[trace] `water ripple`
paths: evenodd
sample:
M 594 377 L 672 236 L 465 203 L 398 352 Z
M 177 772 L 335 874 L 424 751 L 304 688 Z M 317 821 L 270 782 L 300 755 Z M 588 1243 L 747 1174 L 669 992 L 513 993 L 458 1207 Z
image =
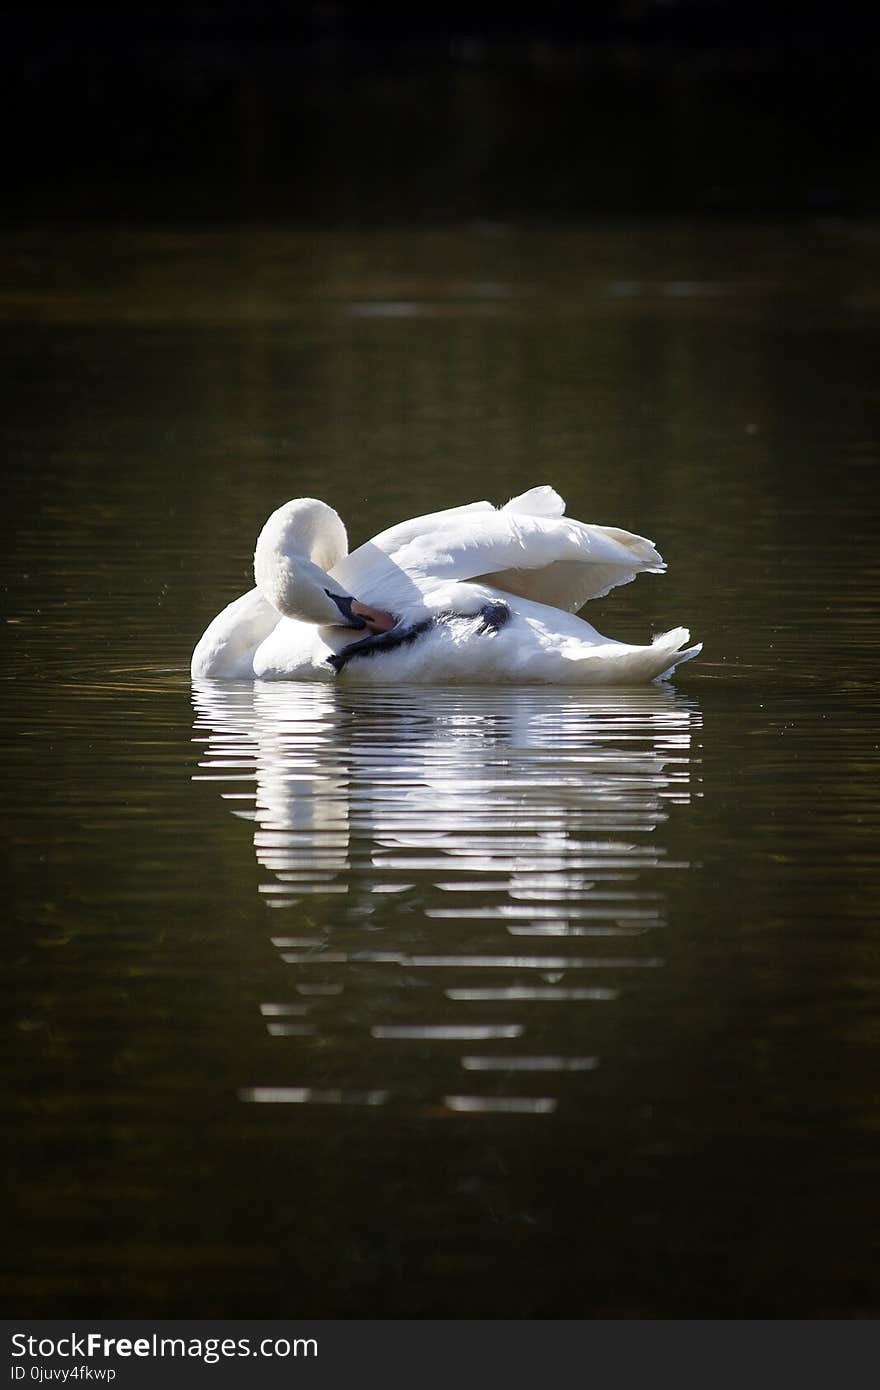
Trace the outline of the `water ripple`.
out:
M 250 823 L 264 905 L 291 913 L 291 930 L 266 934 L 279 971 L 276 999 L 260 1006 L 265 1034 L 281 1048 L 271 1084 L 256 1084 L 241 1093 L 246 1101 L 324 1105 L 395 1105 L 431 1115 L 553 1115 L 561 1101 L 575 1105 L 599 1063 L 596 1005 L 614 1004 L 621 986 L 663 966 L 655 939 L 666 918 L 665 869 L 684 867 L 655 833 L 690 795 L 700 717 L 695 703 L 666 688 L 608 693 L 507 690 L 358 691 L 296 685 L 204 684 L 194 687 L 197 780 L 214 782 L 233 815 Z M 539 1072 L 553 1094 L 528 1095 L 528 1077 Z M 454 1087 L 454 1073 L 465 1071 L 478 1089 L 462 1096 Z M 598 970 L 613 980 L 608 987 L 590 983 Z M 467 1049 L 480 1041 L 496 1049 L 483 1055 Z M 627 947 L 607 950 L 606 938 Z

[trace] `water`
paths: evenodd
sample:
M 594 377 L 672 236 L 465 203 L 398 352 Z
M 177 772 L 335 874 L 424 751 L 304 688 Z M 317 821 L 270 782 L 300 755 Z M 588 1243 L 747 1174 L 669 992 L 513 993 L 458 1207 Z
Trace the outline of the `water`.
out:
M 751 227 L 613 224 L 541 229 L 488 224 L 433 232 L 38 230 L 3 237 L 3 442 L 7 479 L 3 575 L 7 656 L 0 696 L 6 755 L 8 1045 L 4 1054 L 8 1191 L 2 1298 L 11 1315 L 618 1316 L 847 1316 L 876 1313 L 878 753 L 875 370 L 877 230 L 867 226 Z M 707 648 L 671 687 L 599 692 L 543 689 L 389 689 L 189 683 L 188 652 L 210 616 L 246 586 L 253 539 L 268 511 L 290 495 L 319 494 L 341 509 L 355 544 L 399 517 L 484 496 L 497 501 L 546 479 L 568 497 L 572 514 L 652 535 L 671 567 L 591 606 L 599 630 L 635 641 L 684 621 Z

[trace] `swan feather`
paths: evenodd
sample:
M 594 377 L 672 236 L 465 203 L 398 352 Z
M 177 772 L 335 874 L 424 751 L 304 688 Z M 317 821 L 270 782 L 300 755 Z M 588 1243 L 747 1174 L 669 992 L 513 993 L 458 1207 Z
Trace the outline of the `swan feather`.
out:
M 488 581 L 505 592 L 572 612 L 644 572 L 662 573 L 666 566 L 650 540 L 619 529 L 583 523 L 562 516 L 565 504 L 553 488 L 538 487 L 512 500 L 499 510 L 486 501 L 421 517 L 389 529 L 342 559 L 331 573 L 367 603 L 383 601 L 392 610 L 414 600 L 414 590 L 442 581 Z
M 533 488 L 497 509 L 486 500 L 429 514 L 396 524 L 347 555 L 345 529 L 335 511 L 314 499 L 297 499 L 274 512 L 256 546 L 257 587 L 227 606 L 208 627 L 192 657 L 193 677 L 331 680 L 383 683 L 410 682 L 539 682 L 604 685 L 662 679 L 701 650 L 700 644 L 688 647 L 688 629 L 675 628 L 642 647 L 613 641 L 573 614 L 582 604 L 645 572 L 662 573 L 666 566 L 650 540 L 619 529 L 583 523 L 564 516 L 565 502 L 551 486 Z M 361 641 L 357 650 L 334 662 L 353 643 L 352 631 L 338 624 L 339 610 L 328 595 L 341 592 L 398 617 L 398 637 Z M 502 624 L 486 623 L 485 613 L 510 608 L 510 619 Z

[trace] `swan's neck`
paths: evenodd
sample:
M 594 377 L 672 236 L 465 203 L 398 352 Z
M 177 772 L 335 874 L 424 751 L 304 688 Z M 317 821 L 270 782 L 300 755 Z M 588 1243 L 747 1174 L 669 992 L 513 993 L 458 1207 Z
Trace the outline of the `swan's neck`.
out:
M 270 516 L 258 538 L 254 559 L 255 581 L 260 592 L 282 615 L 321 625 L 340 623 L 340 611 L 326 591 L 345 596 L 345 590 L 328 573 L 348 552 L 348 542 L 344 525 L 336 512 L 320 500 L 305 498 L 288 502 Z

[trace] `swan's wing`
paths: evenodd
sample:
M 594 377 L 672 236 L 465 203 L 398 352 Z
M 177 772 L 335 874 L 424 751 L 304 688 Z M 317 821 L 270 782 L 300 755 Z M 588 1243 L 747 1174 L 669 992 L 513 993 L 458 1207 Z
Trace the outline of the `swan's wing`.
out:
M 615 587 L 631 582 L 642 572 L 661 573 L 667 568 L 651 540 L 619 529 L 578 522 L 572 519 L 518 518 L 509 536 L 503 534 L 493 546 L 491 568 L 488 564 L 479 577 L 498 588 L 556 608 L 576 612 L 589 600 L 602 597 Z
M 618 529 L 585 524 L 563 516 L 564 502 L 552 488 L 542 486 L 514 499 L 498 511 L 485 502 L 416 519 L 383 533 L 345 559 L 334 572 L 362 601 L 399 607 L 437 582 L 483 580 L 507 592 L 571 612 L 644 572 L 662 572 L 665 565 L 650 540 Z
M 469 521 L 478 515 L 495 514 L 497 509 L 489 502 L 485 500 L 425 515 L 399 523 L 374 537 L 370 543 L 391 556 L 405 545 L 422 536 L 437 536 L 438 532 L 454 531 L 466 528 Z M 500 510 L 504 512 L 521 512 L 531 515 L 563 516 L 566 503 L 553 488 L 545 485 L 536 487 L 521 495 L 512 499 Z
M 390 556 L 419 536 L 436 534 L 467 525 L 468 519 L 478 514 L 494 513 L 495 507 L 488 501 L 481 501 L 428 514 L 399 523 L 374 537 L 370 543 Z
M 445 536 L 464 534 L 471 518 L 478 514 L 494 514 L 495 508 L 486 500 L 425 515 L 399 523 L 376 536 L 340 560 L 329 573 L 360 601 L 396 611 L 405 611 L 408 606 L 421 603 L 423 591 L 399 562 L 399 558 L 407 553 L 408 547 L 421 538 L 433 537 L 436 544 Z

